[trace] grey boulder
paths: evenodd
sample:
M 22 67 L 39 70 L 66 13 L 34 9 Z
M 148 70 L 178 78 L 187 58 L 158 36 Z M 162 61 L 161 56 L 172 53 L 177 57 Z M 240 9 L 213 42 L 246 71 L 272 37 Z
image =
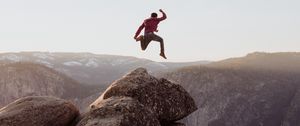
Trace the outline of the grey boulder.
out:
M 155 113 L 160 122 L 173 122 L 181 119 L 187 116 L 191 113 L 198 109 L 193 99 L 189 94 L 183 87 L 178 84 L 175 84 L 165 79 L 158 79 L 148 74 L 147 70 L 143 68 L 138 68 L 120 79 L 112 83 L 108 89 L 93 103 L 89 107 L 95 107 L 99 106 L 102 102 L 101 101 L 114 96 L 124 96 L 131 97 L 139 101 L 140 103 L 149 108 Z
M 98 105 L 93 107 L 89 112 L 83 115 L 83 117 L 77 125 L 78 126 L 160 126 L 160 124 L 155 115 L 152 111 L 141 104 L 136 100 L 133 99 L 129 97 L 110 97 L 110 98 L 103 100 L 102 101 L 98 103 Z
M 72 124 L 75 119 L 79 114 L 79 112 L 77 108 L 71 103 L 67 101 L 51 97 L 33 96 L 31 97 L 25 97 L 17 100 L 0 109 L 0 126 L 68 126 Z

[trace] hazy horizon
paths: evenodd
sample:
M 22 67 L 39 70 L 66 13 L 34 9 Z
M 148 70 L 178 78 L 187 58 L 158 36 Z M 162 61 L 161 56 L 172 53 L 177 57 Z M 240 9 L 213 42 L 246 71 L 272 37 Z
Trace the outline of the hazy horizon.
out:
M 49 52 L 88 52 L 96 54 L 121 55 L 148 59 L 156 61 L 177 62 L 181 62 L 205 60 L 215 61 L 233 57 L 239 57 L 254 52 L 300 52 L 300 7 L 299 9 L 300 1 L 290 0 L 276 0 L 272 1 L 250 0 L 241 1 L 237 0 L 228 1 L 206 0 L 176 1 L 167 0 L 163 1 L 155 0 L 142 2 L 137 0 L 129 1 L 101 1 L 93 0 L 89 1 L 77 0 L 54 0 L 50 1 L 28 0 L 13 0 L 9 1 L 0 1 L 0 15 L 2 18 L 0 21 L 0 53 L 9 52 L 34 51 Z M 159 55 L 159 44 L 153 41 L 145 52 L 141 51 L 139 45 L 133 38 L 135 32 L 144 19 L 149 17 L 151 12 L 157 12 L 161 8 L 167 13 L 168 17 L 166 21 L 160 23 L 158 34 L 162 36 L 165 40 L 166 54 L 169 60 L 163 60 Z
M 151 61 L 160 62 L 164 62 L 175 63 L 179 63 L 196 62 L 207 62 L 205 61 L 212 62 L 216 62 L 224 60 L 226 60 L 234 58 L 239 58 L 246 57 L 248 54 L 259 53 L 276 54 L 274 53 L 300 53 L 300 52 L 268 52 L 257 51 L 253 52 L 250 52 L 246 54 L 240 56 L 236 56 L 226 57 L 223 59 L 213 60 L 199 59 L 187 61 L 171 61 L 165 60 L 161 61 L 153 60 Z M 95 55 L 101 55 L 116 56 L 133 57 L 142 59 L 151 60 L 151 59 L 140 57 L 131 56 L 127 55 L 122 55 L 106 54 L 100 54 L 89 52 L 59 52 L 43 51 L 17 51 L 15 52 L 0 52 L 0 56 L 2 54 L 9 54 L 13 53 L 11 54 L 17 53 L 15 54 L 22 53 L 72 53 L 77 54 L 75 53 L 83 54 L 87 53 Z

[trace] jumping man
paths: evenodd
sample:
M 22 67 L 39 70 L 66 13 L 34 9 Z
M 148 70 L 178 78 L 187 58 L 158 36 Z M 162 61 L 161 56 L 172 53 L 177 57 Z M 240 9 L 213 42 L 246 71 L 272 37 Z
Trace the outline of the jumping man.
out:
M 144 20 L 144 21 L 140 27 L 138 29 L 134 37 L 134 38 L 136 41 L 140 41 L 142 50 L 146 50 L 146 49 L 148 45 L 152 40 L 155 41 L 160 42 L 160 51 L 161 49 L 160 56 L 161 56 L 166 59 L 167 59 L 164 52 L 164 45 L 163 38 L 153 33 L 156 32 L 158 32 L 157 28 L 159 23 L 167 18 L 166 14 L 165 13 L 162 9 L 158 10 L 161 12 L 163 16 L 159 18 L 157 18 L 157 13 L 152 13 L 150 18 Z M 142 35 L 139 36 L 140 32 L 144 29 L 144 36 Z

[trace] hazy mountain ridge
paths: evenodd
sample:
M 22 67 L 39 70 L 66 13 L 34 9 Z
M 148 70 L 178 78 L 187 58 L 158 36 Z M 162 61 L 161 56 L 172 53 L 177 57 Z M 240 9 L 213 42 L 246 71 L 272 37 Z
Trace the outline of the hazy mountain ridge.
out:
M 241 68 L 258 69 L 271 70 L 279 71 L 292 72 L 299 72 L 300 70 L 300 52 L 285 52 L 271 53 L 259 52 L 255 52 L 247 55 L 243 57 L 233 58 L 231 58 L 215 62 L 210 63 L 209 66 L 213 67 L 224 68 L 232 68 L 236 69 Z
M 300 113 L 300 77 L 299 60 L 300 53 L 253 53 L 244 57 L 228 59 L 203 66 L 193 66 L 182 68 L 178 70 L 161 75 L 175 82 L 182 84 L 194 98 L 199 108 L 192 116 L 185 120 L 186 124 L 190 126 L 273 126 L 295 126 L 300 125 L 299 117 Z
M 0 99 L 0 106 L 5 105 L 19 98 L 26 96 L 53 96 L 57 97 L 71 100 L 75 100 L 82 99 L 92 94 L 96 91 L 91 88 L 93 87 L 84 86 L 71 78 L 63 74 L 45 66 L 39 64 L 20 62 L 18 63 L 13 63 L 7 64 L 0 66 L 0 90 L 1 94 Z
M 256 126 L 260 125 L 269 126 L 282 126 L 281 124 L 285 124 L 284 126 L 295 126 L 300 124 L 296 115 L 300 114 L 299 108 L 300 108 L 299 94 L 300 74 L 293 74 L 281 72 L 268 73 L 270 71 L 263 71 L 242 69 L 238 70 L 217 68 L 197 67 L 190 67 L 173 72 L 165 75 L 166 78 L 182 84 L 194 98 L 198 106 L 199 110 L 194 113 L 191 117 L 186 120 L 188 126 L 194 126 Z

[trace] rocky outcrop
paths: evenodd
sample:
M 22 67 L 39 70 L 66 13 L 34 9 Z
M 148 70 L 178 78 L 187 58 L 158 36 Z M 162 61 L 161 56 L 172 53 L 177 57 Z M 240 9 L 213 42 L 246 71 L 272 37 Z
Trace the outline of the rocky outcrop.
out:
M 113 83 L 94 103 L 90 105 L 90 109 L 85 113 L 79 116 L 79 111 L 73 104 L 67 101 L 51 97 L 43 97 L 39 96 L 22 98 L 8 105 L 0 110 L 0 126 L 78 126 L 184 126 L 184 124 L 174 122 L 187 116 L 197 109 L 194 101 L 188 93 L 179 85 L 171 82 L 165 79 L 158 79 L 148 74 L 145 68 L 139 68 L 121 78 Z
M 77 108 L 71 103 L 67 101 L 51 97 L 26 97 L 18 100 L 12 103 L 1 109 L 0 110 L 0 126 L 70 126 L 71 124 L 74 120 L 79 114 L 79 112 Z
M 155 115 L 152 111 L 137 101 L 132 98 L 128 97 L 110 97 L 110 98 L 103 100 L 102 101 L 98 103 L 97 107 L 94 107 L 91 111 L 84 115 L 83 119 L 76 125 L 79 126 L 160 126 L 160 124 Z
M 104 100 L 109 98 L 119 96 L 123 96 L 130 97 L 136 100 L 146 107 L 153 111 L 160 122 L 163 123 L 173 122 L 181 119 L 185 117 L 197 109 L 194 101 L 191 97 L 180 85 L 172 83 L 165 79 L 158 79 L 148 74 L 145 68 L 139 68 L 126 75 L 122 78 L 114 82 L 95 102 L 91 104 L 90 108 L 101 108 Z

